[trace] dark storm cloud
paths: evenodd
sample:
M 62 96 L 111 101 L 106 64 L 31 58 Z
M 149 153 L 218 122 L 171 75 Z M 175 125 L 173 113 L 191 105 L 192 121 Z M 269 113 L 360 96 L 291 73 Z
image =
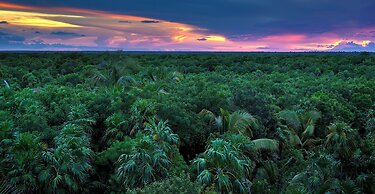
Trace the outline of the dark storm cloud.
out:
M 191 0 L 187 1 L 165 0 L 156 1 L 152 0 L 123 1 L 113 0 L 101 1 L 103 0 L 83 0 L 79 1 L 73 0 L 56 1 L 36 0 L 31 1 L 27 0 L 11 0 L 10 3 L 17 3 L 38 6 L 60 6 L 93 9 L 160 19 L 161 20 L 173 21 L 196 25 L 200 27 L 209 29 L 213 32 L 223 33 L 227 35 L 237 35 L 244 34 L 261 35 L 287 33 L 306 33 L 310 34 L 326 32 L 349 27 L 362 27 L 375 26 L 375 20 L 368 18 L 375 18 L 375 0 L 305 0 L 265 0 L 261 1 L 257 0 Z
M 144 20 L 140 22 L 145 23 L 151 23 L 149 24 L 156 23 L 160 23 L 160 21 L 156 20 Z
M 6 21 L 0 21 L 0 24 L 10 24 Z
M 57 32 L 53 32 L 49 33 L 52 35 L 61 36 L 68 36 L 72 37 L 72 36 L 76 37 L 85 36 L 85 35 L 78 34 L 73 32 L 56 31 Z
M 123 21 L 117 21 L 120 23 L 131 23 L 133 22 L 127 21 L 121 20 Z

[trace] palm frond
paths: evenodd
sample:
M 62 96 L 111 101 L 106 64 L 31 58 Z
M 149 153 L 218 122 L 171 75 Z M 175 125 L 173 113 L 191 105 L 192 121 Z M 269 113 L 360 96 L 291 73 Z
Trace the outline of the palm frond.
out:
M 0 194 L 14 194 L 18 193 L 15 187 L 9 184 L 4 181 L 3 180 L 0 184 Z
M 278 141 L 272 139 L 262 138 L 260 139 L 252 140 L 253 145 L 255 150 L 259 151 L 260 150 L 278 151 L 279 147 L 279 145 Z
M 117 80 L 117 84 L 127 87 L 129 87 L 137 85 L 138 83 L 133 77 L 129 76 L 122 76 Z
M 213 174 L 208 170 L 204 170 L 200 173 L 199 174 L 197 178 L 197 181 L 202 184 L 206 184 L 207 185 L 211 183 L 212 182 Z
M 257 129 L 259 126 L 258 122 L 256 118 L 250 114 L 246 112 L 241 111 L 237 111 L 233 113 L 228 115 L 227 116 L 227 127 L 226 127 L 228 131 L 239 133 L 246 136 L 251 137 L 252 137 L 253 133 L 252 132 L 253 129 Z
M 221 172 L 220 171 L 217 177 L 217 182 L 219 190 L 224 191 L 231 191 L 232 185 L 231 180 L 230 182 L 229 176 Z
M 309 137 L 313 136 L 315 130 L 315 126 L 311 124 L 310 125 L 309 124 L 303 132 L 302 135 L 304 137 Z
M 286 124 L 296 130 L 300 129 L 301 127 L 301 123 L 297 113 L 298 112 L 286 110 L 284 111 L 282 111 L 277 114 L 280 119 L 286 122 Z
M 216 119 L 215 118 L 215 117 L 214 113 L 206 109 L 202 109 L 198 114 L 202 116 L 206 116 L 212 120 Z

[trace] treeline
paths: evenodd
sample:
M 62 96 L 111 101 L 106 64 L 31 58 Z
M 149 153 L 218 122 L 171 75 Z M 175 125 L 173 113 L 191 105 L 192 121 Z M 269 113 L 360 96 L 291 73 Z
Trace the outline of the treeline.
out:
M 339 54 L 266 54 L 177 54 L 148 54 L 102 53 L 0 53 L 0 193 L 329 193 L 375 193 L 375 56 L 369 53 Z

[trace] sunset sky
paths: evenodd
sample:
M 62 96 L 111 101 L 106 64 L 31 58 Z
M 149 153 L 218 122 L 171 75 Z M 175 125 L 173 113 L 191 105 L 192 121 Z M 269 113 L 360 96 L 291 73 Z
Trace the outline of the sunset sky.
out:
M 240 0 L 188 0 L 184 1 L 170 0 L 37 0 L 22 0 L 0 1 L 0 50 L 102 50 L 147 51 L 276 51 L 290 52 L 317 51 L 375 51 L 375 0 Z

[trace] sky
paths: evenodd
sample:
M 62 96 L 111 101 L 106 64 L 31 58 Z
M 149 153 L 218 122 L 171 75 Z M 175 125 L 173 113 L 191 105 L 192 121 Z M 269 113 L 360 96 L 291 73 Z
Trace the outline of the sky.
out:
M 269 52 L 351 51 L 366 51 L 375 52 L 375 0 L 187 0 L 183 1 L 171 0 L 22 0 L 0 1 L 0 50 L 5 51 L 17 50 L 54 51 L 97 51 L 106 50 L 141 51 L 236 51 Z

